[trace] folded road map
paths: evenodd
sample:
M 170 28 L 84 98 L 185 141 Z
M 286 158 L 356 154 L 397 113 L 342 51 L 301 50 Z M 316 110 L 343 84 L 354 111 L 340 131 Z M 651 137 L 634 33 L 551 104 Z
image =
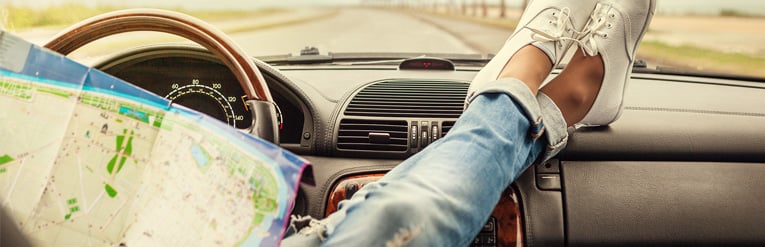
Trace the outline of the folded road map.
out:
M 302 170 L 308 165 L 306 161 L 268 142 L 261 140 L 205 115 L 169 102 L 163 98 L 106 74 L 29 43 L 9 33 L 0 31 L 0 205 L 10 217 L 2 221 L 11 221 L 26 237 L 30 244 L 44 246 L 230 246 L 234 245 L 263 246 L 278 246 L 290 212 Z

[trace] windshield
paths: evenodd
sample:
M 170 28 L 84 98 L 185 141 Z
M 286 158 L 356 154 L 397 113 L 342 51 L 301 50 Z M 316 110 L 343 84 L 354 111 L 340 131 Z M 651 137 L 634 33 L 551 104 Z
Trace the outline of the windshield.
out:
M 298 54 L 306 47 L 317 47 L 320 54 L 353 52 L 360 56 L 371 53 L 476 54 L 486 57 L 498 51 L 515 26 L 525 2 L 521 0 L 330 0 L 209 1 L 125 1 L 57 0 L 36 1 L 6 0 L 0 8 L 0 25 L 37 44 L 42 44 L 67 26 L 91 16 L 112 10 L 133 7 L 164 8 L 188 13 L 211 23 L 228 34 L 252 56 Z M 672 67 L 709 72 L 765 77 L 765 31 L 765 2 L 759 0 L 705 1 L 683 0 L 658 1 L 657 13 L 638 52 L 638 58 L 647 62 L 649 67 Z M 119 50 L 156 42 L 183 42 L 175 37 L 156 34 L 133 33 L 107 38 L 83 48 L 73 55 L 87 62 L 110 55 Z

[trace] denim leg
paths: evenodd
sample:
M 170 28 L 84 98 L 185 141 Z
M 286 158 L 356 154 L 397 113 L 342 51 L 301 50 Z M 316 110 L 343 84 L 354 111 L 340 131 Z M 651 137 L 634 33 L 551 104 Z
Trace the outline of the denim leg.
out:
M 467 246 L 483 225 L 498 201 L 502 191 L 529 165 L 538 159 L 544 160 L 553 156 L 565 146 L 567 139 L 564 119 L 554 103 L 542 93 L 535 98 L 521 81 L 514 79 L 500 79 L 475 90 L 466 101 L 467 108 L 448 135 L 408 159 L 388 173 L 378 182 L 366 185 L 351 198 L 340 203 L 339 210 L 321 221 L 311 220 L 311 226 L 285 239 L 282 246 L 444 246 Z
M 328 218 L 326 224 L 326 246 L 380 246 L 390 244 L 397 246 L 402 243 L 407 243 L 411 246 L 466 246 L 476 235 L 491 213 L 503 190 L 544 150 L 546 143 L 543 139 L 530 138 L 530 121 L 514 101 L 507 94 L 494 93 L 481 95 L 472 101 L 471 106 L 466 110 L 447 136 L 436 142 L 392 170 L 378 182 L 367 185 L 349 200 L 341 203 L 340 210 Z

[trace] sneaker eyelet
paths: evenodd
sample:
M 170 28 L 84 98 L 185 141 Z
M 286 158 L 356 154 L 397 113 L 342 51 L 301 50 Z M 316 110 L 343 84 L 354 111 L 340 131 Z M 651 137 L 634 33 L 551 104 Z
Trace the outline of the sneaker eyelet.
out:
M 615 18 L 616 17 L 614 13 L 612 13 L 611 15 L 610 13 L 610 18 Z

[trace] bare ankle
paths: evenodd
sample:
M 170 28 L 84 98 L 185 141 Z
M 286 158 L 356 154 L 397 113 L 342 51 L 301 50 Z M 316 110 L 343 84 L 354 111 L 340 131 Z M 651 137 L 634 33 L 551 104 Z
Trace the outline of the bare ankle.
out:
M 507 63 L 500 73 L 498 78 L 515 78 L 524 82 L 529 88 L 533 94 L 537 93 L 541 84 L 549 75 L 552 69 L 552 63 L 547 55 L 539 49 L 531 45 L 527 45 L 519 50 Z M 537 66 L 528 66 L 533 64 Z
M 580 50 L 572 59 L 568 67 L 558 76 L 541 90 L 546 94 L 554 101 L 561 111 L 567 123 L 570 126 L 582 120 L 589 111 L 598 95 L 602 82 L 604 74 L 603 64 L 600 56 L 584 57 Z

